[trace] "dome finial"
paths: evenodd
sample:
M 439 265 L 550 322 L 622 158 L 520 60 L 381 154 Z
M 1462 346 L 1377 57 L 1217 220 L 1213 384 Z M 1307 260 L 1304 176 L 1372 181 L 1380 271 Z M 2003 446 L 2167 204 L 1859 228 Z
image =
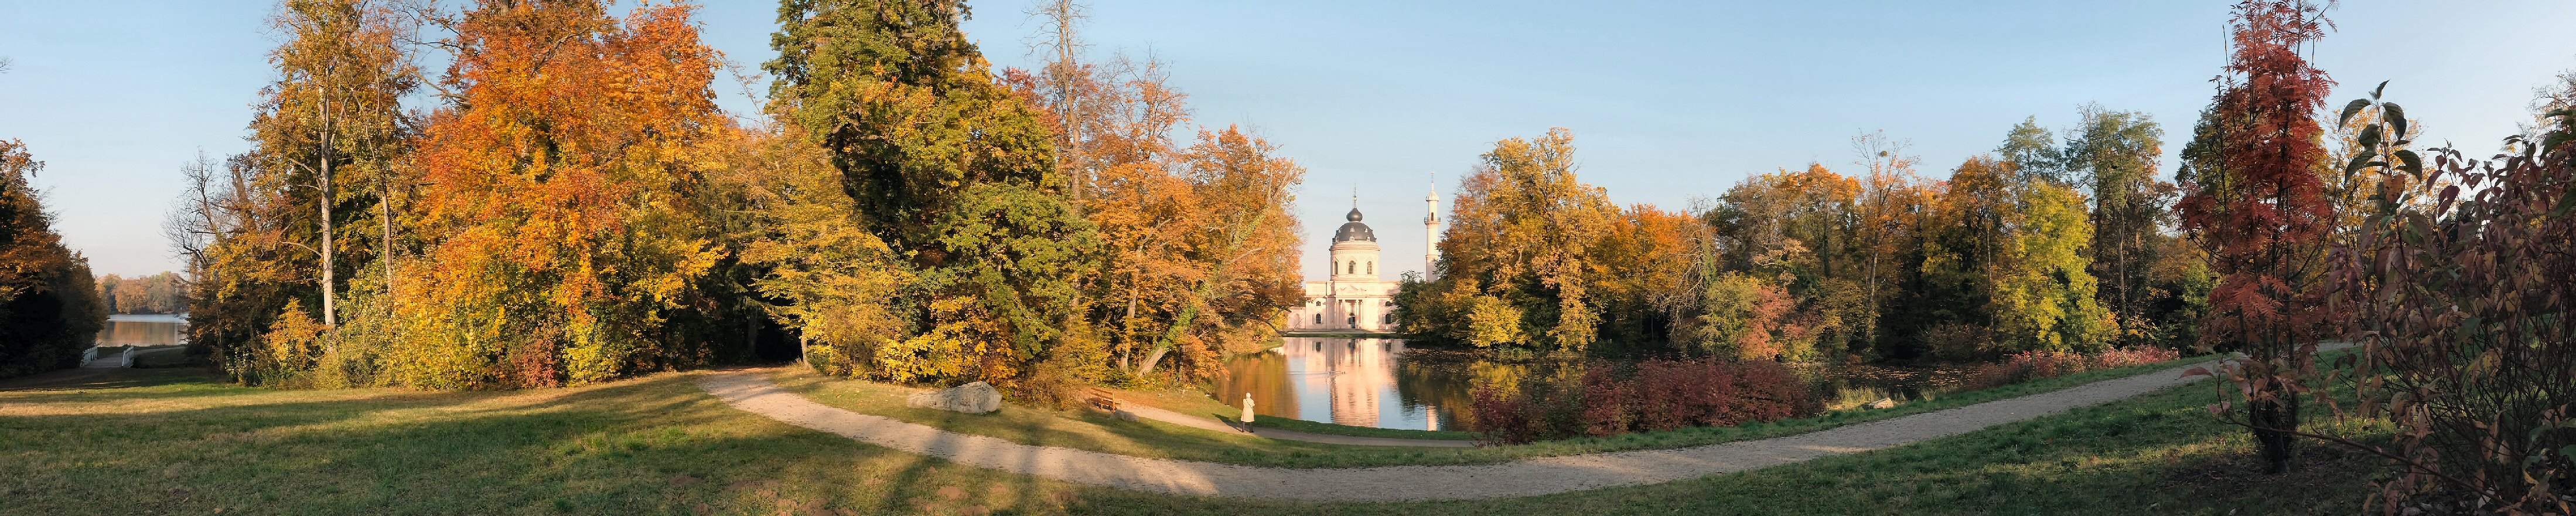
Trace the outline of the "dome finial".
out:
M 1358 208 L 1357 195 L 1357 187 L 1355 186 L 1353 190 L 1352 201 L 1353 199 L 1353 208 L 1346 216 L 1347 221 L 1358 222 L 1362 220 L 1362 215 Z

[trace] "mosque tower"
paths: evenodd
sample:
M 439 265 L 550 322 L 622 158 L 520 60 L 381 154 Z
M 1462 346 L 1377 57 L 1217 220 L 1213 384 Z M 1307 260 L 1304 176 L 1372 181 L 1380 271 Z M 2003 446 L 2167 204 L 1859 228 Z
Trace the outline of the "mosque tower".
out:
M 1438 217 L 1436 172 L 1432 180 L 1432 188 L 1426 195 L 1427 209 L 1424 221 L 1426 232 L 1425 268 L 1423 270 L 1422 281 L 1431 281 L 1437 258 L 1439 237 L 1438 230 L 1440 223 Z

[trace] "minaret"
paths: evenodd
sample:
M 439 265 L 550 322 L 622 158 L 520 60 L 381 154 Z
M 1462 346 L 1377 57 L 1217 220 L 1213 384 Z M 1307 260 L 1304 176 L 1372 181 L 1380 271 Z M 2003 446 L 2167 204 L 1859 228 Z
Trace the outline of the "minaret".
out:
M 1426 244 L 1425 265 L 1422 278 L 1426 282 L 1431 280 L 1437 259 L 1439 237 L 1438 232 L 1439 223 L 1437 208 L 1437 185 L 1435 172 L 1432 177 L 1431 188 L 1430 192 L 1426 194 L 1427 210 L 1424 222 L 1426 229 Z

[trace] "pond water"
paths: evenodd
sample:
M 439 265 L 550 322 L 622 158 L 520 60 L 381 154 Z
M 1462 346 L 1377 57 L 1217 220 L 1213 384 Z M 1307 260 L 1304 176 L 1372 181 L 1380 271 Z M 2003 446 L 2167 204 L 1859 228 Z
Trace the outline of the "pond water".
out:
M 184 344 L 185 316 L 172 314 L 112 314 L 109 319 L 108 326 L 100 332 L 97 342 L 98 346 L 156 346 Z
M 1281 346 L 1262 353 L 1235 357 L 1227 363 L 1228 374 L 1217 383 L 1217 396 L 1229 405 L 1239 405 L 1247 393 L 1253 397 L 1257 414 L 1355 426 L 1423 430 L 1466 430 L 1458 416 L 1468 409 L 1474 387 L 1529 377 L 1552 377 L 1571 370 L 1577 363 L 1542 360 L 1501 360 L 1491 352 L 1407 347 L 1401 339 L 1288 337 Z M 1930 398 L 1963 384 L 1970 366 L 1903 366 L 1799 364 L 1791 368 L 1813 384 L 1829 409 L 1840 410 L 1886 398 L 1908 401 Z

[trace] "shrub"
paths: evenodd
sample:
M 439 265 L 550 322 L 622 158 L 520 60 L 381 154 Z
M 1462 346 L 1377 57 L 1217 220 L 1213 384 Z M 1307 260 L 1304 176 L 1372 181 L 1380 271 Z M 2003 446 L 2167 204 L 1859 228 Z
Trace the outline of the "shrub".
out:
M 1469 429 L 1484 434 L 1483 441 L 1490 444 L 1519 444 L 1585 435 L 1600 436 L 1676 429 L 1693 426 L 1734 426 L 1750 421 L 1768 422 L 1820 413 L 1822 407 L 1808 385 L 1783 365 L 1766 361 L 1740 362 L 1707 359 L 1694 361 L 1650 360 L 1629 366 L 1600 363 L 1586 365 L 1578 381 L 1525 379 L 1515 383 L 1487 386 L 1474 391 Z
M 2396 426 L 2392 443 L 2364 442 L 2333 436 L 2311 435 L 2389 457 L 2393 477 L 2379 483 L 2374 505 L 2386 513 L 2576 514 L 2576 281 L 2576 257 L 2569 244 L 2576 236 L 2576 110 L 2576 83 L 2550 99 L 2550 132 L 2541 139 L 2508 139 L 2520 152 L 2486 160 L 2472 159 L 2455 149 L 2438 149 L 2427 167 L 2412 153 L 2354 167 L 2381 166 L 2387 174 L 2357 247 L 2338 251 L 2336 277 L 2350 293 L 2337 299 L 2356 314 L 2346 331 L 2363 345 L 2358 353 L 2343 359 L 2353 368 L 2362 414 L 2384 417 Z M 2371 128 L 2387 134 L 2406 135 L 2397 106 L 2356 102 L 2355 106 L 2375 106 L 2386 119 Z
M 1968 390 L 1980 390 L 2047 378 L 2076 374 L 2088 371 L 2162 362 L 2180 358 L 2179 352 L 2169 348 L 2150 346 L 2136 346 L 2105 351 L 2094 355 L 2062 352 L 2032 351 L 2009 355 L 2003 362 L 1980 365 L 1972 374 L 1968 384 Z

